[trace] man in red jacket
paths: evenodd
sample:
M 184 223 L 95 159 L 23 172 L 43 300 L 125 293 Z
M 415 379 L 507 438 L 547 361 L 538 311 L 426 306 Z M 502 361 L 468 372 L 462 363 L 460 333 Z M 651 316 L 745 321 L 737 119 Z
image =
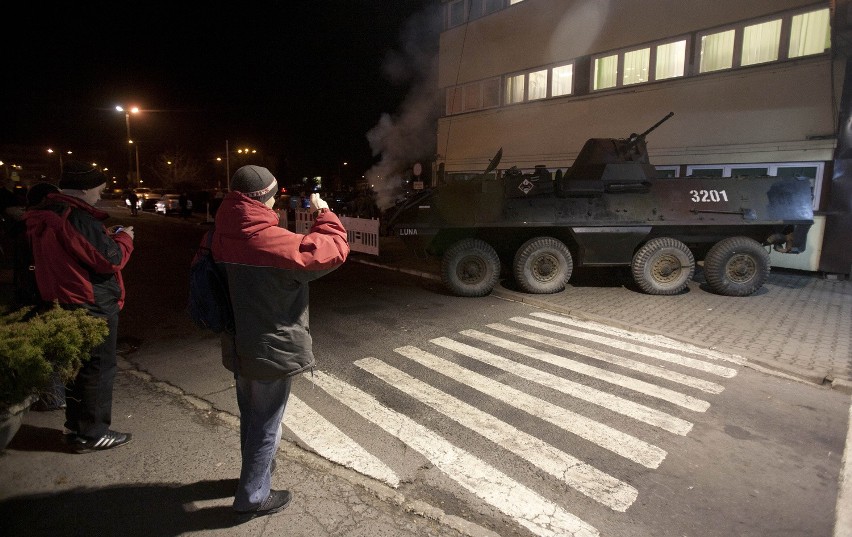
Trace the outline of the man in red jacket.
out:
M 107 229 L 102 222 L 110 215 L 94 207 L 106 186 L 107 177 L 95 168 L 85 163 L 72 161 L 65 164 L 59 183 L 60 192 L 48 194 L 44 202 L 24 214 L 28 236 L 32 246 L 36 280 L 41 299 L 46 303 L 57 301 L 64 309 L 85 308 L 90 315 L 106 319 L 109 332 L 104 342 L 93 350 L 75 379 L 66 389 L 65 438 L 68 444 L 80 452 L 109 449 L 126 444 L 131 440 L 131 434 L 110 430 L 114 378 L 117 370 L 116 348 L 119 311 L 123 306 L 125 295 L 121 270 L 127 263 L 133 250 L 134 228 L 117 226 Z
M 269 169 L 249 164 L 238 169 L 232 177 L 229 191 L 216 214 L 212 245 L 213 257 L 226 273 L 234 316 L 234 329 L 222 334 L 222 364 L 234 373 L 239 410 L 242 465 L 239 483 L 233 505 L 241 521 L 282 511 L 291 501 L 289 490 L 271 490 L 271 473 L 281 434 L 281 424 L 293 377 L 315 366 L 308 320 L 308 283 L 338 267 L 346 260 L 350 250 L 345 229 L 318 194 L 311 195 L 311 206 L 315 211 L 315 222 L 307 235 L 294 233 L 278 226 L 279 215 L 272 209 L 278 189 L 277 181 Z

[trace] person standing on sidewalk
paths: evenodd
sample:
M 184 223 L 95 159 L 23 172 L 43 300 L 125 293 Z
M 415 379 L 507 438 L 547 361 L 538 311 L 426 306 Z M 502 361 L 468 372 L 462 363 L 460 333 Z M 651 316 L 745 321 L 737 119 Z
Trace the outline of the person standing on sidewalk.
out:
M 65 309 L 85 308 L 90 315 L 106 319 L 109 332 L 104 342 L 92 350 L 75 379 L 66 389 L 65 440 L 75 450 L 81 452 L 114 448 L 129 443 L 132 435 L 111 430 L 113 387 L 117 366 L 116 349 L 119 312 L 124 304 L 125 294 L 121 270 L 127 264 L 133 251 L 134 228 L 116 226 L 108 230 L 102 222 L 110 215 L 94 207 L 106 187 L 107 177 L 95 168 L 85 163 L 72 161 L 65 164 L 59 183 L 60 192 L 47 194 L 43 203 L 25 212 L 26 232 L 32 246 L 36 280 L 41 299 L 45 302 L 57 301 Z
M 317 217 L 308 235 L 297 234 L 278 226 L 278 215 L 272 208 L 279 190 L 276 178 L 264 167 L 249 165 L 237 169 L 230 182 L 230 189 L 216 213 L 212 244 L 213 257 L 226 273 L 234 316 L 234 329 L 222 334 L 222 364 L 234 373 L 240 418 L 241 473 L 233 504 L 239 522 L 281 511 L 290 503 L 291 494 L 288 490 L 271 490 L 272 467 L 281 437 L 281 423 L 290 392 L 293 377 L 316 366 L 308 322 L 309 282 L 341 266 L 350 252 L 346 231 L 340 221 L 318 194 L 310 196 Z

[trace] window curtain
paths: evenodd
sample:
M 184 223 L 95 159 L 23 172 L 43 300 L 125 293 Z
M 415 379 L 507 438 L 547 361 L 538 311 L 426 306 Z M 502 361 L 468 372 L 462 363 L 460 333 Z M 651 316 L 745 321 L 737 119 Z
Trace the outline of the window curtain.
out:
M 567 65 L 553 68 L 552 73 L 552 96 L 568 95 L 572 93 L 573 81 L 573 65 Z
M 594 90 L 616 87 L 617 77 L 618 55 L 604 57 L 595 59 L 594 68 Z
M 658 46 L 656 52 L 656 59 L 655 80 L 660 80 L 669 78 L 680 77 L 684 75 L 686 41 L 682 40 L 673 43 L 669 43 Z
M 723 32 L 702 36 L 701 41 L 700 70 L 701 73 L 731 68 L 732 64 L 733 51 L 735 31 L 733 29 Z
M 648 77 L 650 53 L 650 48 L 637 50 L 628 52 L 624 54 L 624 70 L 622 84 L 626 85 L 644 82 L 648 82 Z
M 777 60 L 781 31 L 781 19 L 744 27 L 743 44 L 741 60 L 741 66 L 750 65 Z
M 822 10 L 796 15 L 792 18 L 792 22 L 789 53 L 789 58 L 813 54 L 819 54 L 830 48 L 830 34 L 829 30 L 830 16 L 828 8 Z

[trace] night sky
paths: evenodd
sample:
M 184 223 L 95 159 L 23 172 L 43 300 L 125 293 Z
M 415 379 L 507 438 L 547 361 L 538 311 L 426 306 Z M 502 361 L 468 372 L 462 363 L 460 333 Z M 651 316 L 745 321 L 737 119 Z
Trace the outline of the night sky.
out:
M 419 119 L 401 117 L 416 107 L 405 103 L 429 84 L 428 61 L 438 48 L 437 0 L 291 0 L 274 2 L 233 3 L 227 8 L 198 2 L 92 3 L 18 3 L 23 13 L 4 21 L 2 56 L 4 94 L 0 108 L 0 143 L 74 149 L 78 156 L 90 149 L 112 151 L 119 167 L 126 167 L 126 131 L 124 115 L 114 110 L 116 104 L 141 106 L 143 114 L 131 116 L 131 137 L 139 143 L 140 152 L 179 150 L 204 158 L 223 153 L 226 139 L 232 148 L 247 146 L 275 155 L 280 175 L 334 174 L 342 160 L 363 171 L 381 164 L 383 152 L 395 153 L 391 140 L 403 136 L 387 136 L 403 122 L 417 130 Z M 366 135 L 372 130 L 375 139 L 372 146 Z M 409 148 L 415 154 L 429 148 Z

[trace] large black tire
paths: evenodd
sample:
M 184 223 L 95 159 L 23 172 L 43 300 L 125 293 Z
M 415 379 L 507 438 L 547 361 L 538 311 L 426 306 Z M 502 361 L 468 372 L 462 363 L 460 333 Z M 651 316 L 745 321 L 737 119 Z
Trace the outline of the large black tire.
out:
M 672 238 L 660 237 L 651 240 L 644 244 L 634 255 L 631 267 L 634 280 L 639 287 L 646 293 L 654 295 L 674 295 L 684 290 L 694 275 L 695 267 L 694 257 L 688 247 L 680 241 Z
M 442 258 L 441 276 L 443 284 L 454 294 L 458 296 L 473 297 L 484 296 L 490 293 L 499 280 L 500 272 L 500 262 L 499 257 L 494 248 L 482 240 L 469 238 L 459 241 L 446 250 Z
M 516 252 L 513 263 L 513 274 L 516 282 L 520 289 L 528 293 L 537 294 L 544 294 L 561 292 L 570 278 L 573 270 L 573 261 L 570 251 L 564 243 L 552 237 L 535 237 L 524 243 Z
M 713 292 L 727 296 L 747 296 L 755 292 L 765 283 L 770 271 L 769 253 L 755 240 L 745 237 L 729 237 L 718 242 L 708 252 L 704 262 L 704 270 L 707 282 Z

